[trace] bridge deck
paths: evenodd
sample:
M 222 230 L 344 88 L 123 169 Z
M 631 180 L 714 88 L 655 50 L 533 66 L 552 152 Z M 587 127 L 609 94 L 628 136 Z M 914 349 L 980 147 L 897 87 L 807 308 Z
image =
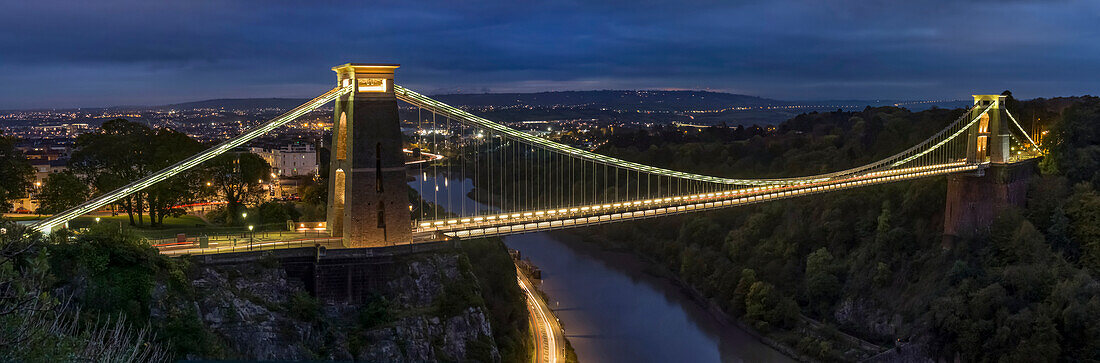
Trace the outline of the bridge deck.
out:
M 464 238 L 493 236 L 533 232 L 576 227 L 731 207 L 800 196 L 847 189 L 883 183 L 978 170 L 988 164 L 969 164 L 962 162 L 877 172 L 850 178 L 783 187 L 762 187 L 666 198 L 630 201 L 553 210 L 530 211 L 482 217 L 426 221 L 414 227 L 414 241 L 438 240 L 444 236 Z

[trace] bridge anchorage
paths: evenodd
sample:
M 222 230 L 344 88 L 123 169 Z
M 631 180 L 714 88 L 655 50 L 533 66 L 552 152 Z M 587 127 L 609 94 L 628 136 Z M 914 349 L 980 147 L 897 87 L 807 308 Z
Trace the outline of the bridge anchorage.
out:
M 87 214 L 244 144 L 330 102 L 334 103 L 327 209 L 327 242 L 344 247 L 378 247 L 461 238 L 493 236 L 577 227 L 731 207 L 939 175 L 950 175 L 946 232 L 952 235 L 982 226 L 999 204 L 1016 200 L 1021 177 L 1004 177 L 1021 168 L 1014 166 L 1038 156 L 1037 146 L 1005 107 L 1003 95 L 977 95 L 972 108 L 923 141 L 886 158 L 862 166 L 816 175 L 755 179 L 687 173 L 614 158 L 558 142 L 545 124 L 505 126 L 423 95 L 394 83 L 397 65 L 350 63 L 332 68 L 338 75 L 335 88 L 280 116 L 176 164 L 32 225 L 35 229 L 47 233 L 82 215 Z M 177 253 L 213 253 L 206 248 L 190 248 Z M 409 185 L 417 191 L 420 198 L 410 198 Z M 266 245 L 278 248 L 277 240 Z

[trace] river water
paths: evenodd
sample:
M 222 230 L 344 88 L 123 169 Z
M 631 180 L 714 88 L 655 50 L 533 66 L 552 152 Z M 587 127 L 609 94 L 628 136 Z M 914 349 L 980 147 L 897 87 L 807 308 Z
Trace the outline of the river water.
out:
M 581 362 L 788 362 L 792 360 L 735 326 L 721 323 L 700 304 L 690 298 L 682 289 L 666 280 L 644 273 L 645 264 L 628 254 L 603 251 L 574 242 L 563 241 L 545 232 L 504 237 L 505 245 L 517 250 L 542 270 L 543 283 L 541 289 L 548 295 L 551 307 L 562 323 L 567 337 Z M 492 209 L 466 198 L 466 192 L 472 189 L 472 182 L 458 178 L 434 177 L 429 173 L 419 175 L 410 185 L 421 192 L 425 200 L 434 201 L 452 211 Z M 438 179 L 440 190 L 435 192 L 433 185 Z

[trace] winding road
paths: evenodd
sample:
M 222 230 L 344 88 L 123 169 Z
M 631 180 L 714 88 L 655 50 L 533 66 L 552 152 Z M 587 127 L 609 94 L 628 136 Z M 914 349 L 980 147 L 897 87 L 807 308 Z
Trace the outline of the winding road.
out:
M 527 303 L 531 321 L 535 332 L 535 348 L 536 356 L 535 362 L 542 363 L 555 363 L 564 361 L 564 335 L 559 322 L 554 316 L 541 296 L 534 291 L 534 286 L 523 271 L 517 265 L 517 277 L 518 283 L 527 296 Z

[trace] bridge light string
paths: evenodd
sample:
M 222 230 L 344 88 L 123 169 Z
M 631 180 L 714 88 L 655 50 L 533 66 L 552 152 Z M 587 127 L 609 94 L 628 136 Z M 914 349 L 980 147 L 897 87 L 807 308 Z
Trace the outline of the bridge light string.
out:
M 1038 144 L 1035 143 L 1030 137 L 1028 133 L 1024 130 L 1020 124 L 1013 115 L 1009 112 L 1007 108 L 1004 109 L 1006 113 L 1017 128 L 1026 138 L 1028 142 L 1036 148 L 1038 148 Z M 1013 137 L 1019 139 L 1014 134 Z
M 130 195 L 196 166 L 225 152 L 241 145 L 276 128 L 280 127 L 350 92 L 354 86 L 348 85 L 337 87 L 267 122 L 252 128 L 241 135 L 234 137 L 189 158 L 183 160 L 140 179 L 43 220 L 30 224 L 31 228 L 43 233 L 50 233 L 54 227 L 62 225 L 75 218 L 117 201 Z
M 678 211 L 711 209 L 711 205 L 722 205 L 741 204 L 788 197 L 825 191 L 845 189 L 862 186 L 934 175 L 938 175 L 976 169 L 980 165 L 958 162 L 946 164 L 916 167 L 871 173 L 842 180 L 821 182 L 807 185 L 757 187 L 680 196 L 650 199 L 602 205 L 585 205 L 545 211 L 520 211 L 484 218 L 480 220 L 465 218 L 421 223 L 413 228 L 436 228 L 444 225 L 448 228 L 465 228 L 463 224 L 474 223 L 521 223 L 542 218 L 573 218 L 594 213 L 612 213 L 616 210 L 621 210 L 625 213 L 641 213 L 629 211 L 650 208 L 669 208 L 680 204 Z M 708 205 L 705 209 L 702 204 L 689 204 L 704 202 Z M 684 209 L 685 205 L 692 208 Z
M 501 134 L 511 136 L 520 142 L 535 146 L 553 149 L 573 157 L 577 157 L 595 162 L 610 164 L 640 172 L 659 174 L 717 184 L 744 185 L 789 185 L 815 182 L 846 175 L 851 175 L 857 172 L 868 169 L 872 166 L 881 166 L 897 160 L 898 155 L 864 167 L 833 173 L 796 178 L 772 179 L 734 179 L 714 177 L 674 171 L 666 169 L 653 167 L 609 157 L 593 153 L 526 134 L 479 117 L 414 92 L 395 84 L 395 92 L 398 98 L 404 101 L 451 115 L 458 120 L 480 125 L 490 129 L 498 130 Z M 910 154 L 916 148 L 912 148 L 900 154 L 903 157 Z
M 975 124 L 983 116 L 989 112 L 993 105 L 992 102 L 984 111 L 974 118 L 965 126 L 959 129 L 949 137 L 941 141 L 934 146 L 912 156 L 896 162 L 891 165 L 891 167 L 895 167 L 904 164 L 929 152 L 937 149 L 944 144 L 954 139 Z M 947 129 L 945 129 L 936 135 L 929 139 L 931 141 L 945 133 L 949 128 L 954 126 L 954 124 Z M 923 143 L 917 146 L 925 144 Z
M 677 194 L 681 194 L 685 183 L 696 194 L 713 194 L 729 188 L 722 184 L 679 178 L 665 174 L 656 174 L 582 158 L 578 161 L 574 154 L 564 153 L 554 149 L 542 148 L 507 133 L 497 135 L 490 129 L 491 139 L 499 141 L 498 150 L 505 151 L 497 154 L 506 159 L 503 165 L 489 168 L 489 172 L 502 171 L 501 177 L 510 180 L 506 185 L 490 186 L 489 190 L 510 191 L 506 193 L 496 193 L 502 202 L 509 203 L 506 211 L 536 211 L 548 216 L 553 209 L 543 208 L 543 196 L 560 195 L 564 188 L 569 188 L 568 202 L 556 204 L 576 206 L 607 200 L 623 200 L 618 186 L 634 187 L 627 195 L 634 200 L 651 200 L 668 194 L 664 178 L 671 180 L 668 186 L 676 185 Z M 961 133 L 957 121 L 920 145 L 935 144 L 933 148 L 919 151 L 914 147 L 885 160 L 867 165 L 873 167 L 886 161 L 900 162 L 891 168 L 919 159 L 926 163 L 939 164 L 951 160 L 958 143 L 948 143 Z M 568 173 L 545 173 L 540 167 L 544 152 L 547 156 L 546 163 L 551 171 L 554 164 L 564 165 L 557 169 Z M 609 170 L 615 172 L 614 185 L 607 176 L 602 180 L 597 176 L 598 165 L 603 165 L 606 175 Z M 619 168 L 630 175 L 626 184 L 622 184 Z M 543 189 L 541 181 L 562 180 L 558 183 L 544 183 L 557 186 Z M 497 218 L 509 218 L 524 217 L 523 212 L 515 217 L 509 217 L 514 213 L 506 212 Z M 642 177 L 646 179 L 646 191 L 641 190 Z M 609 187 L 614 189 L 614 196 L 607 193 Z M 465 133 L 461 131 L 456 134 L 448 132 L 450 137 Z M 867 166 L 855 169 L 867 170 Z
M 524 191 L 525 195 L 525 201 L 535 200 L 537 196 L 531 194 L 533 190 L 539 189 L 536 186 L 540 176 L 533 174 L 531 167 L 537 163 L 540 156 L 535 156 L 535 162 L 531 162 L 532 155 L 540 155 L 542 151 L 546 151 L 550 155 L 548 165 L 554 165 L 553 157 L 557 154 L 559 163 L 565 163 L 563 158 L 571 155 L 541 149 L 521 140 L 516 140 L 507 134 L 498 136 L 503 145 L 508 145 L 507 149 L 512 153 L 503 153 L 504 157 L 510 158 L 501 169 L 507 172 L 509 168 L 513 187 L 506 188 L 514 191 L 513 196 L 506 198 L 511 199 L 517 198 L 515 194 L 519 192 L 513 183 L 518 183 L 527 187 Z M 583 183 L 592 183 L 592 198 L 609 197 L 598 192 L 599 179 L 594 175 L 595 167 L 588 167 L 586 163 L 595 163 L 594 161 L 582 160 L 580 167 L 575 164 L 580 162 L 574 157 L 569 157 L 568 177 L 562 174 L 563 182 L 571 182 L 557 184 L 561 186 L 570 186 L 570 202 L 561 205 L 579 206 L 588 201 L 597 199 L 588 199 L 586 194 L 588 189 Z M 633 176 L 635 180 L 631 180 L 635 186 L 634 194 L 636 199 L 640 199 L 642 177 L 647 178 L 646 200 L 653 200 L 652 184 L 657 183 L 657 195 L 663 194 L 663 177 L 674 178 L 668 175 L 656 175 L 656 182 L 654 182 L 654 176 L 649 173 L 643 173 L 637 169 L 626 168 L 625 172 L 635 172 Z M 950 138 L 942 138 L 947 130 L 954 129 L 950 127 L 938 133 L 938 138 L 934 138 L 922 144 L 938 142 L 932 150 L 933 160 L 946 160 L 946 150 L 941 148 L 945 143 L 955 139 L 960 132 L 956 131 Z M 723 189 L 712 183 L 700 183 L 700 180 L 687 180 L 696 194 L 711 195 Z M 553 209 L 547 210 L 537 210 L 533 212 L 525 212 L 513 213 L 507 212 L 493 219 L 523 218 L 533 216 L 548 216 L 559 211 Z M 906 163 L 929 153 L 915 153 L 915 148 L 901 153 L 896 157 L 904 157 Z M 528 203 L 521 206 L 513 204 L 509 210 L 520 210 L 542 209 L 537 203 L 535 208 Z M 580 197 L 576 195 L 577 188 L 586 192 Z M 682 186 L 685 180 L 676 177 L 677 184 Z M 619 179 L 617 167 L 609 167 L 617 170 L 615 180 Z M 616 181 L 616 199 L 618 199 L 617 186 L 621 185 Z M 606 186 L 609 181 L 605 178 L 602 184 Z M 575 208 L 566 208 L 563 212 L 568 212 Z M 523 176 L 518 176 L 518 172 L 526 173 Z M 603 164 L 605 168 L 613 165 Z M 580 188 L 575 187 L 574 183 L 579 184 Z M 483 222 L 488 218 L 481 218 Z M 540 194 L 547 192 L 542 190 Z
M 544 202 L 555 193 L 552 189 L 562 189 L 542 187 L 556 184 L 543 182 L 555 179 L 557 173 L 543 173 L 554 169 L 550 166 L 542 170 L 542 160 L 546 161 L 547 166 L 553 165 L 557 156 L 561 161 L 567 156 L 523 143 L 517 142 L 509 137 L 498 138 L 504 148 L 503 157 L 509 158 L 505 166 L 498 168 L 489 168 L 489 173 L 498 170 L 508 172 L 511 187 L 505 189 L 512 190 L 511 194 L 500 194 L 510 206 L 505 210 L 521 210 L 544 209 L 539 207 L 550 204 Z M 599 176 L 598 172 L 602 167 L 607 175 L 615 167 L 569 157 L 569 169 L 570 175 L 565 177 L 565 186 L 570 188 L 570 202 L 559 205 L 578 205 L 598 202 L 612 197 L 606 194 L 609 178 Z M 434 113 L 435 125 L 432 130 L 434 149 L 440 149 L 462 159 L 451 159 L 463 162 L 467 153 L 461 149 L 462 138 L 471 134 L 462 123 L 446 128 L 449 121 L 446 115 L 443 122 L 444 128 L 440 128 L 439 114 Z M 636 171 L 633 182 L 636 193 L 643 193 L 641 184 L 645 178 L 647 198 L 658 195 L 666 191 L 662 184 L 665 177 Z M 445 199 L 452 201 L 458 197 L 462 203 L 466 202 L 462 190 L 456 191 L 459 195 L 454 195 L 449 189 L 444 191 Z M 460 216 L 471 216 L 470 211 L 461 210 Z M 434 219 L 443 217 L 437 212 L 432 214 Z M 475 219 L 481 211 L 472 210 Z M 433 185 L 433 200 L 438 200 Z M 466 163 L 458 162 L 461 167 L 466 168 Z M 483 190 L 485 184 L 477 183 Z M 444 139 L 442 143 L 438 139 L 441 135 Z M 493 135 L 489 140 L 498 140 Z M 426 179 L 421 172 L 421 180 Z M 481 135 L 485 131 L 477 130 Z M 448 181 L 444 180 L 444 188 Z M 489 190 L 497 190 L 494 186 Z M 422 138 L 424 132 L 420 132 Z

